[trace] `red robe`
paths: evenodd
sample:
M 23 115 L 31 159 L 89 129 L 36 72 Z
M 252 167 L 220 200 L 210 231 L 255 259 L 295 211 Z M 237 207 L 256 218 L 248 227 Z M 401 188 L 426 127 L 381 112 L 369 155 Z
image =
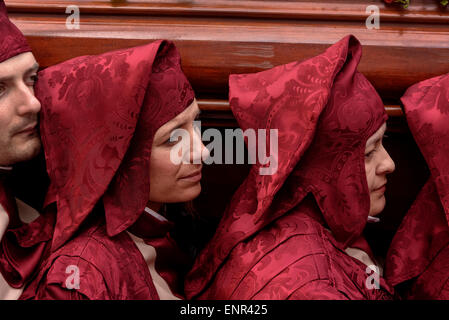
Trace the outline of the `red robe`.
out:
M 182 255 L 167 234 L 167 230 L 158 221 L 146 222 L 145 208 L 149 199 L 150 189 L 150 158 L 154 134 L 160 127 L 186 109 L 194 101 L 194 93 L 181 68 L 180 56 L 173 43 L 166 41 L 157 41 L 143 46 L 104 53 L 100 55 L 79 57 L 45 69 L 40 73 L 35 95 L 42 101 L 40 129 L 45 153 L 50 184 L 46 199 L 46 206 L 56 206 L 57 212 L 50 256 L 42 264 L 39 274 L 25 290 L 22 299 L 159 299 L 146 262 L 127 232 L 137 232 L 159 251 L 155 266 L 161 276 L 165 277 L 173 292 L 179 292 L 175 272 L 185 264 L 180 262 Z M 67 278 L 78 269 L 80 278 L 79 286 L 66 285 Z
M 367 79 L 356 70 L 361 56 L 361 44 L 352 36 L 347 36 L 320 55 L 303 62 L 295 62 L 255 74 L 235 75 L 230 76 L 230 103 L 232 110 L 242 129 L 278 129 L 278 155 L 272 159 L 279 167 L 270 175 L 261 175 L 259 169 L 269 167 L 256 162 L 249 175 L 232 199 L 213 238 L 199 256 L 185 283 L 187 297 L 198 299 L 392 299 L 392 291 L 378 274 L 372 275 L 365 264 L 347 254 L 348 248 L 361 248 L 368 259 L 371 252 L 362 235 L 368 217 L 370 202 L 364 163 L 364 152 L 366 141 L 387 120 L 382 101 Z M 378 285 L 372 283 L 371 279 L 378 279 Z
M 98 217 L 88 222 L 78 235 L 53 253 L 40 268 L 39 274 L 22 294 L 21 299 L 58 300 L 158 300 L 159 296 L 147 265 L 141 253 L 127 232 L 123 232 L 113 237 L 108 236 L 104 219 Z M 181 275 L 185 274 L 189 261 L 187 255 L 181 251 L 169 232 L 174 225 L 169 222 L 162 222 L 144 213 L 130 230 L 137 235 L 144 238 L 146 243 L 156 248 L 157 255 L 156 262 L 156 270 L 164 279 L 177 297 L 183 298 L 183 284 Z
M 402 222 L 392 242 L 387 255 L 386 266 L 386 277 L 392 285 L 397 286 L 400 292 L 408 299 L 449 299 L 449 167 L 448 163 L 449 153 L 449 74 L 422 81 L 409 88 L 402 98 L 409 127 L 430 169 L 431 176 L 423 188 Z
M 1 173 L 0 174 L 0 204 L 7 215 L 6 225 L 1 226 L 0 237 L 0 273 L 10 288 L 6 288 L 0 294 L 2 296 L 6 295 L 11 298 L 12 289 L 22 289 L 27 282 L 34 276 L 37 271 L 36 269 L 49 251 L 50 241 L 52 234 L 54 222 L 54 216 L 50 209 L 30 223 L 25 223 L 21 221 L 15 199 L 12 191 L 7 181 L 9 173 Z M 14 295 L 16 299 L 19 297 Z M 0 214 L 5 214 L 1 211 Z
M 365 264 L 348 255 L 343 247 L 324 226 L 322 219 L 315 214 L 319 210 L 310 198 L 307 205 L 298 206 L 259 232 L 252 238 L 237 245 L 227 259 L 225 268 L 221 268 L 215 275 L 214 281 L 207 290 L 195 298 L 202 299 L 241 299 L 248 300 L 253 299 L 298 300 L 323 299 L 338 300 L 346 299 L 359 300 L 391 300 L 392 289 L 385 282 L 383 278 L 379 277 L 379 284 L 380 290 L 370 289 L 375 287 L 375 277 L 369 278 L 372 273 Z M 357 244 L 362 250 L 370 252 L 369 247 L 362 237 Z

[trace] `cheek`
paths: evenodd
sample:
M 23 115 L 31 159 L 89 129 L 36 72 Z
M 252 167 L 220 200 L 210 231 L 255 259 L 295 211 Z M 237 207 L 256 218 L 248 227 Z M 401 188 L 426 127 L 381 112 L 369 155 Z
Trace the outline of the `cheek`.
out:
M 370 191 L 373 187 L 375 178 L 375 167 L 372 161 L 369 163 L 365 163 L 365 170 L 366 172 L 367 184 Z
M 9 128 L 3 125 L 2 124 L 0 120 L 0 141 L 5 141 L 9 135 L 8 129 Z
M 8 131 L 6 130 L 11 126 L 11 122 L 12 122 L 14 117 L 11 111 L 10 113 L 9 111 L 12 107 L 8 105 L 0 104 L 0 131 L 2 134 Z
M 13 128 L 12 124 L 13 118 L 14 117 L 9 114 L 4 114 L 0 113 L 0 141 L 3 145 L 12 143 L 11 140 L 13 138 L 11 135 Z M 4 107 L 0 105 L 0 108 Z
M 161 148 L 154 148 L 152 152 L 150 163 L 150 185 L 151 189 L 162 187 L 168 188 L 167 184 L 172 184 L 176 182 L 176 177 L 180 167 L 180 165 L 176 165 L 171 162 L 170 157 L 170 152 L 165 150 Z

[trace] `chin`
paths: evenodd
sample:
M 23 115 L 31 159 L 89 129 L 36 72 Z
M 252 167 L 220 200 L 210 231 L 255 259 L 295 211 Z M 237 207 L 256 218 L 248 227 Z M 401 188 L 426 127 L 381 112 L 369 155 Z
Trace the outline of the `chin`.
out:
M 157 197 L 151 198 L 150 196 L 150 200 L 153 201 L 163 203 L 179 203 L 191 201 L 198 197 L 201 192 L 201 184 L 199 183 L 194 186 L 188 187 L 190 188 L 175 189 L 175 188 L 164 194 L 163 197 Z
M 371 201 L 371 205 L 370 209 L 369 216 L 375 216 L 379 214 L 384 210 L 386 203 L 385 197 L 383 195 L 382 197 Z
M 39 138 L 40 137 L 36 137 L 27 141 L 25 146 L 20 150 L 16 151 L 15 156 L 14 163 L 16 163 L 30 160 L 37 156 L 39 153 L 41 149 L 41 142 Z
M 199 182 L 196 186 L 189 188 L 185 195 L 185 200 L 184 200 L 180 202 L 185 202 L 193 200 L 198 197 L 201 192 L 201 185 Z

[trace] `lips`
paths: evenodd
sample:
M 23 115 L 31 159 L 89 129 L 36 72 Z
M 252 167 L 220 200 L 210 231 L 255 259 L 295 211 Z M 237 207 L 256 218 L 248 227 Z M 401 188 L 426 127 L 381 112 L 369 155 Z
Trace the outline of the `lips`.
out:
M 380 186 L 380 187 L 373 190 L 373 192 L 385 192 L 386 188 L 386 183 L 384 183 L 384 184 Z
M 179 180 L 187 181 L 196 182 L 200 181 L 202 176 L 201 169 L 200 169 L 186 176 L 184 176 Z
M 21 130 L 16 133 L 17 134 L 25 134 L 34 133 L 36 130 L 37 123 L 35 123 L 33 124 L 28 126 Z

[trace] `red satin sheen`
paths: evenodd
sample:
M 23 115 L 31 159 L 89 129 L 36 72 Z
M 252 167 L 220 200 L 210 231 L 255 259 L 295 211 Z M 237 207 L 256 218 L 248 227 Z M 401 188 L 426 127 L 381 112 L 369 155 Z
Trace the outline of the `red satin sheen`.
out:
M 31 50 L 24 36 L 13 23 L 9 20 L 5 4 L 3 0 L 0 0 L 0 63 L 19 54 L 26 52 L 30 52 Z
M 10 286 L 14 288 L 20 288 L 29 281 L 36 272 L 36 268 L 45 256 L 49 249 L 49 240 L 51 239 L 54 222 L 54 214 L 49 210 L 32 222 L 28 224 L 22 223 L 19 217 L 15 200 L 13 195 L 8 186 L 5 176 L 0 176 L 0 203 L 8 214 L 10 221 L 6 231 L 1 240 L 0 249 L 0 271 Z
M 149 195 L 149 163 L 153 138 L 157 129 L 183 111 L 193 102 L 194 93 L 181 68 L 179 54 L 173 43 L 166 41 L 157 41 L 143 46 L 110 52 L 101 55 L 79 57 L 41 71 L 35 93 L 42 102 L 41 131 L 48 171 L 51 181 L 46 200 L 47 205 L 57 202 L 57 219 L 53 240 L 52 253 L 43 264 L 38 275 L 23 293 L 22 299 L 159 299 L 145 260 L 126 230 L 131 232 L 136 231 L 149 243 L 153 244 L 157 252 L 156 269 L 167 282 L 174 293 L 182 297 L 178 276 L 186 264 L 181 262 L 182 253 L 168 234 L 172 225 L 150 217 L 144 211 Z M 79 287 L 74 287 L 74 282 L 66 282 L 71 273 L 66 270 L 70 266 L 77 266 L 79 271 Z M 171 256 L 178 257 L 175 265 Z
M 156 300 L 160 297 L 155 288 L 147 265 L 141 253 L 127 233 L 123 232 L 113 237 L 108 236 L 103 218 L 97 218 L 80 230 L 77 236 L 50 256 L 42 266 L 39 274 L 22 294 L 21 299 L 60 300 Z M 168 284 L 173 293 L 180 298 L 183 298 L 182 282 L 178 276 L 185 273 L 185 269 L 189 262 L 185 255 L 171 238 L 168 232 L 171 228 L 170 222 L 162 222 L 145 213 L 139 219 L 137 224 L 147 225 L 151 224 L 153 229 L 159 229 L 154 234 L 150 228 L 137 235 L 146 238 L 145 242 L 154 246 L 157 252 L 156 269 Z M 74 282 L 69 282 L 69 288 L 67 282 L 73 271 L 67 272 L 68 266 L 76 266 L 79 270 L 79 288 L 74 288 Z
M 449 299 L 449 228 L 448 224 L 449 210 L 449 168 L 448 164 L 449 152 L 449 74 L 426 80 L 410 87 L 402 98 L 409 127 L 429 167 L 431 175 L 404 219 L 393 240 L 387 255 L 386 268 L 386 276 L 390 283 L 395 286 L 406 282 L 403 294 L 410 299 Z
M 235 75 L 230 76 L 230 103 L 232 110 L 242 129 L 278 129 L 278 171 L 273 175 L 259 175 L 260 164 L 253 165 L 249 175 L 234 196 L 213 238 L 200 255 L 186 281 L 187 298 L 212 299 L 392 299 L 391 290 L 381 278 L 380 289 L 369 289 L 366 283 L 368 276 L 365 265 L 345 253 L 344 249 L 349 246 L 367 248 L 367 244 L 361 235 L 367 220 L 370 202 L 364 163 L 365 142 L 385 121 L 387 117 L 381 99 L 366 78 L 356 70 L 361 56 L 361 44 L 352 36 L 347 36 L 318 56 L 302 62 L 295 62 L 255 74 Z

